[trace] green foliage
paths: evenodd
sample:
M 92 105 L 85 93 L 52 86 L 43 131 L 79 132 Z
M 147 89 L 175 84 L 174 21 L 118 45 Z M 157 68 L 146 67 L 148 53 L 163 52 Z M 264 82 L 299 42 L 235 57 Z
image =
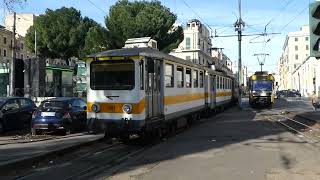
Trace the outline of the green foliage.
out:
M 47 9 L 45 13 L 36 18 L 34 25 L 29 29 L 26 38 L 26 44 L 29 50 L 34 50 L 35 34 L 35 30 L 37 34 L 37 47 L 38 55 L 41 57 L 59 58 L 68 59 L 71 57 L 78 57 L 83 54 L 82 51 L 85 46 L 85 40 L 88 32 L 90 28 L 95 27 L 103 28 L 99 24 L 92 20 L 86 17 L 82 18 L 80 11 L 73 8 L 62 7 L 62 8 L 52 11 L 54 10 Z
M 110 40 L 110 48 L 119 48 L 123 47 L 124 43 L 129 38 L 144 37 L 151 37 L 156 40 L 157 40 L 159 49 L 167 52 L 178 46 L 178 45 L 183 39 L 183 33 L 181 27 L 172 32 L 168 32 L 173 29 L 171 28 L 176 20 L 176 16 L 170 12 L 169 8 L 163 7 L 159 1 L 138 1 L 130 2 L 127 0 L 120 0 L 114 5 L 110 9 L 109 14 L 106 18 L 106 26 L 109 31 Z
M 91 54 L 107 50 L 108 46 L 108 33 L 105 28 L 104 28 L 100 26 L 95 26 L 90 28 L 85 39 L 85 46 L 83 50 L 83 54 Z

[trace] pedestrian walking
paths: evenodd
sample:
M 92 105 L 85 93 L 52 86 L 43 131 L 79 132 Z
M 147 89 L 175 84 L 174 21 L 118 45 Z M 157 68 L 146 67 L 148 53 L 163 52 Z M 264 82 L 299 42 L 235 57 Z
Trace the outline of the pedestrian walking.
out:
M 315 111 L 316 110 L 318 109 L 316 108 L 320 108 L 319 98 L 316 94 L 314 90 L 313 93 L 311 97 L 311 101 Z

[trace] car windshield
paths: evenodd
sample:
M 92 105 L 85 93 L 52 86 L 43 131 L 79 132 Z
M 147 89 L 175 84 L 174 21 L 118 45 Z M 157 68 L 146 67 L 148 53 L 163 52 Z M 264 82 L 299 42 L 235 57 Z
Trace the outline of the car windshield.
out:
M 272 91 L 273 83 L 272 81 L 253 81 L 253 91 Z
M 112 61 L 95 62 L 91 63 L 90 72 L 90 87 L 94 90 L 130 90 L 134 88 L 134 61 L 130 60 L 125 60 L 121 61 L 117 60 L 110 60 Z
M 46 108 L 44 109 L 49 108 L 65 108 L 67 107 L 67 103 L 62 101 L 45 101 L 40 104 L 40 108 Z

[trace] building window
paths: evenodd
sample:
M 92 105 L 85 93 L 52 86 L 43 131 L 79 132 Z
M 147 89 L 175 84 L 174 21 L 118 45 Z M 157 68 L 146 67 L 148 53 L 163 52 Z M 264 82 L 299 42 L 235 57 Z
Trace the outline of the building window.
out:
M 186 37 L 186 49 L 189 50 L 190 50 L 191 46 L 190 39 L 189 37 Z
M 297 61 L 298 59 L 298 55 L 296 53 L 295 58 Z
M 306 50 L 309 50 L 309 45 L 306 45 Z
M 197 70 L 193 70 L 193 75 L 192 76 L 194 87 L 194 88 L 198 88 L 198 71 Z
M 187 88 L 191 88 L 191 69 L 187 68 L 186 71 L 186 86 Z
M 3 56 L 6 57 L 7 55 L 7 50 L 5 48 L 3 51 Z
M 166 64 L 165 67 L 165 83 L 166 87 L 174 87 L 174 83 L 173 82 L 174 78 L 173 73 L 173 65 L 171 64 Z
M 7 38 L 5 37 L 3 37 L 3 43 L 6 44 L 7 42 Z
M 309 41 L 309 37 L 305 37 L 305 41 Z
M 295 39 L 296 43 L 298 40 L 297 36 Z
M 24 44 L 22 42 L 21 44 L 21 50 L 25 49 L 24 48 Z
M 298 51 L 298 46 L 295 46 L 295 51 Z
M 220 80 L 219 76 L 217 76 L 216 81 L 217 81 L 216 84 L 216 88 L 219 89 L 220 89 Z
M 179 88 L 183 88 L 184 86 L 184 75 L 183 71 L 184 73 L 184 68 L 179 66 L 177 68 L 177 87 Z
M 190 61 L 191 59 L 191 57 L 190 56 L 186 56 L 186 60 Z
M 200 88 L 203 88 L 204 84 L 204 76 L 203 72 L 200 72 Z
M 20 56 L 20 59 L 22 59 L 22 61 L 24 57 L 22 53 Z

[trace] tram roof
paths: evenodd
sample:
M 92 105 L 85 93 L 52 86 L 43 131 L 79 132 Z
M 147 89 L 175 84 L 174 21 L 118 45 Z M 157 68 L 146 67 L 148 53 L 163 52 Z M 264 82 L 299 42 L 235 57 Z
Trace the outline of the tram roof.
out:
M 171 55 L 167 54 L 155 49 L 151 48 L 124 48 L 120 49 L 110 50 L 94 54 L 87 56 L 87 58 L 91 58 L 110 57 L 121 57 L 140 56 L 151 57 L 159 59 L 162 59 L 171 60 L 175 62 L 183 64 L 200 68 L 204 68 L 204 67 L 199 65 L 182 59 Z
M 151 57 L 159 59 L 163 59 L 170 60 L 174 62 L 190 66 L 199 68 L 210 72 L 214 72 L 218 74 L 226 74 L 222 72 L 215 71 L 207 67 L 202 66 L 197 64 L 180 58 L 167 54 L 155 49 L 146 47 L 147 48 L 126 48 L 110 50 L 97 53 L 90 55 L 87 56 L 87 58 L 92 58 L 111 57 L 121 57 L 140 56 Z

